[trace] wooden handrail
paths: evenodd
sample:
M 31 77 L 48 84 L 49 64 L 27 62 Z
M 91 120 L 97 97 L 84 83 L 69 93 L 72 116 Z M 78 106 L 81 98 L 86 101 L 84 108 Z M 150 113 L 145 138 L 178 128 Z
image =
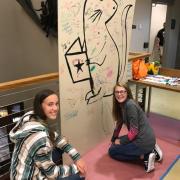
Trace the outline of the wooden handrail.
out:
M 52 80 L 54 80 L 58 79 L 59 75 L 58 76 L 58 72 L 54 72 L 56 73 L 52 73 L 40 75 L 27 78 L 25 78 L 17 80 L 10 81 L 8 82 L 0 83 L 0 90 L 7 90 L 14 89 L 20 87 L 24 87 L 26 85 L 32 85 L 36 83 L 41 82 Z

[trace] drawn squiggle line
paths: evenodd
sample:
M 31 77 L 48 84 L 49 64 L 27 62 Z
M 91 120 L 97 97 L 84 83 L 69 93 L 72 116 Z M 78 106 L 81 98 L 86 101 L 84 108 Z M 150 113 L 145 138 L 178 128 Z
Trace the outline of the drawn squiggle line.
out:
M 92 57 L 92 58 L 90 58 L 88 59 L 92 60 L 90 59 L 95 58 L 99 56 L 99 53 L 100 55 L 103 50 L 106 44 L 106 40 L 103 45 L 103 46 L 100 51 L 97 55 Z
M 102 14 L 102 11 L 100 9 L 95 10 L 94 12 L 95 12 L 92 16 L 91 15 L 89 19 L 93 19 L 92 22 L 94 22 L 98 18 L 98 22 L 100 19 Z M 96 16 L 94 17 L 94 16 Z M 99 17 L 99 18 L 98 17 Z M 94 19 L 93 18 L 94 18 Z
M 107 56 L 107 54 L 104 58 L 102 63 L 101 64 L 94 62 L 90 62 L 90 64 L 96 64 L 100 66 L 102 66 L 105 61 L 105 60 Z
M 107 30 L 109 35 L 110 35 L 111 38 L 114 43 L 115 47 L 117 51 L 118 57 L 118 69 L 116 82 L 118 82 L 119 76 L 119 71 L 120 61 L 120 57 L 118 47 L 115 41 L 109 31 L 107 27 L 106 28 Z M 109 96 L 108 94 L 107 96 Z M 112 94 L 111 93 L 111 95 L 112 95 Z M 105 97 L 105 96 L 104 95 L 104 97 Z
M 125 62 L 124 66 L 122 68 L 122 63 L 121 66 L 121 70 L 123 70 L 123 73 L 120 80 L 121 81 L 124 76 L 125 72 L 125 70 L 127 62 L 126 60 L 127 56 L 127 18 L 130 8 L 132 8 L 133 5 L 132 4 L 128 4 L 123 10 L 121 17 L 121 25 L 123 28 L 123 15 L 126 9 L 127 9 L 125 16 L 125 20 L 124 18 L 125 22 L 125 49 L 124 58 L 123 62 Z M 123 31 L 124 32 L 122 29 L 122 37 L 123 37 L 124 37 Z M 123 53 L 123 46 L 122 48 L 122 55 Z M 123 43 L 123 38 L 122 38 L 122 45 Z

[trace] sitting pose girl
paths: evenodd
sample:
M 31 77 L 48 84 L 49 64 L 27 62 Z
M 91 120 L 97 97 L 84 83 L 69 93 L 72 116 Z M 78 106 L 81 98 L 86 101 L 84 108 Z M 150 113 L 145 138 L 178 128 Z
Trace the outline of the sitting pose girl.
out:
M 47 89 L 48 90 L 43 90 L 36 95 L 34 101 L 33 111 L 26 113 L 17 124 L 10 132 L 10 138 L 15 144 L 14 151 L 12 157 L 10 171 L 10 176 L 12 180 L 19 180 L 42 179 L 77 180 L 85 179 L 84 178 L 86 170 L 84 161 L 81 158 L 79 153 L 67 142 L 66 138 L 59 136 L 56 132 L 52 131 L 48 123 L 56 120 L 59 110 L 59 101 L 57 96 L 54 91 Z M 74 163 L 70 165 L 56 165 L 55 163 L 57 160 L 57 155 L 58 149 L 61 153 L 66 152 L 73 159 Z
M 162 160 L 162 151 L 156 143 L 155 135 L 148 121 L 144 112 L 140 107 L 133 99 L 131 91 L 127 84 L 121 84 L 117 83 L 114 88 L 113 103 L 113 114 L 116 124 L 116 126 L 111 140 L 112 144 L 109 149 L 109 155 L 114 159 L 121 161 L 128 161 L 142 159 L 146 172 L 151 172 L 154 168 L 154 164 L 155 158 L 158 162 Z M 127 126 L 128 132 L 126 135 L 120 136 L 119 135 L 121 129 L 123 124 Z

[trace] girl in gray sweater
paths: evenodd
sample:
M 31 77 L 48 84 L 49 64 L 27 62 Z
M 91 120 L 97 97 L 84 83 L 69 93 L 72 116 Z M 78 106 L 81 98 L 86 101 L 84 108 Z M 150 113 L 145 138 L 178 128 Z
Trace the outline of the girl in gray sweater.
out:
M 109 155 L 114 159 L 121 161 L 126 161 L 142 159 L 144 163 L 144 165 L 146 172 L 151 172 L 154 168 L 154 163 L 155 159 L 161 162 L 162 158 L 162 151 L 156 143 L 154 132 L 149 123 L 144 112 L 140 107 L 134 100 L 130 88 L 125 84 L 118 84 L 114 87 L 113 104 L 113 116 L 115 120 L 116 124 L 113 135 L 111 140 L 112 144 L 109 150 Z M 126 135 L 120 136 L 119 135 L 121 129 L 123 124 L 127 126 L 128 132 Z

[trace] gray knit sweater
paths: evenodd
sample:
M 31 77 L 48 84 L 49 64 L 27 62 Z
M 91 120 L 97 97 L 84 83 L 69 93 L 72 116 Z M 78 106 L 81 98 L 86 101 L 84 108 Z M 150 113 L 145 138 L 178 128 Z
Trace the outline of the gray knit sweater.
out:
M 121 144 L 126 144 L 132 142 L 142 149 L 146 152 L 148 153 L 148 152 L 152 151 L 155 145 L 155 137 L 154 132 L 149 123 L 145 114 L 145 113 L 134 100 L 130 99 L 127 99 L 123 104 L 122 106 L 123 122 L 127 127 L 128 129 L 128 134 L 123 136 L 120 136 L 120 140 Z M 117 138 L 118 138 L 120 130 L 121 130 L 122 124 L 117 124 L 113 134 L 112 141 L 113 141 Z

